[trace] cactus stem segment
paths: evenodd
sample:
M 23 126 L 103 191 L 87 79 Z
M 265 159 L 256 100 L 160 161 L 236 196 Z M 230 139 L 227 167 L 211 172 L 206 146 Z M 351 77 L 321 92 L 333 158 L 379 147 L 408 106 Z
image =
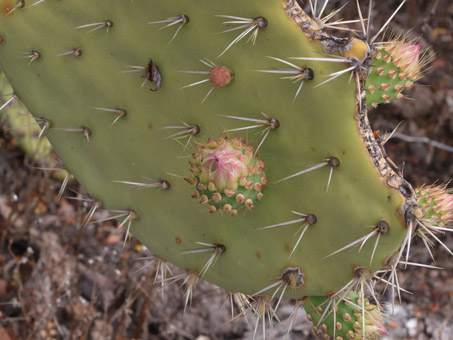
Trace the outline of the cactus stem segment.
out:
M 267 57 L 280 62 L 292 67 L 292 69 L 287 69 L 281 68 L 273 70 L 255 70 L 258 72 L 280 74 L 287 74 L 288 76 L 281 77 L 280 79 L 288 79 L 293 81 L 293 83 L 301 82 L 299 86 L 293 99 L 293 103 L 295 101 L 301 90 L 305 80 L 314 80 L 314 71 L 310 68 L 305 67 L 301 67 L 289 62 L 279 58 L 269 56 Z
M 50 128 L 52 124 L 50 124 L 52 123 L 43 117 L 37 117 L 33 119 L 35 119 L 35 122 L 18 126 L 10 129 L 8 130 L 14 130 L 28 127 L 32 126 L 41 125 L 42 123 L 42 127 L 40 132 L 38 136 L 38 138 L 41 138 L 46 129 Z
M 23 58 L 27 58 L 30 59 L 29 64 L 29 65 L 34 61 L 38 60 L 41 56 L 41 54 L 36 50 L 34 49 L 32 50 L 28 52 L 26 52 L 22 53 L 26 55 L 23 56 Z
M 242 29 L 242 27 L 246 29 L 236 37 L 225 49 L 217 58 L 218 58 L 225 54 L 233 45 L 237 43 L 250 33 L 251 34 L 247 42 L 251 41 L 254 46 L 260 29 L 263 29 L 267 27 L 268 23 L 267 19 L 261 16 L 252 19 L 248 18 L 239 17 L 223 15 L 216 15 L 217 17 L 221 17 L 234 20 L 230 21 L 226 21 L 222 24 L 231 24 L 240 25 L 240 26 L 228 29 L 219 33 L 224 33 Z
M 82 54 L 82 50 L 79 48 L 74 48 L 72 49 L 58 54 L 55 56 L 60 56 L 73 55 L 77 57 L 81 56 Z
M 200 59 L 200 62 L 209 67 L 211 69 L 208 71 L 179 71 L 183 73 L 202 75 L 207 75 L 209 78 L 196 82 L 192 83 L 181 88 L 183 89 L 205 83 L 210 82 L 212 86 L 211 88 L 203 99 L 201 103 L 203 104 L 211 93 L 215 87 L 222 88 L 228 85 L 232 81 L 234 76 L 233 71 L 229 68 L 225 66 L 219 66 L 207 59 L 205 60 Z
M 189 23 L 190 20 L 188 16 L 184 14 L 174 17 L 170 17 L 164 20 L 156 21 L 152 22 L 148 22 L 148 24 L 150 24 L 169 23 L 158 30 L 160 30 L 164 29 L 164 28 L 179 24 L 177 29 L 175 33 L 171 39 L 168 44 L 170 44 L 176 37 L 181 29 L 185 24 Z
M 219 115 L 227 118 L 258 123 L 254 125 L 234 129 L 224 130 L 224 132 L 240 131 L 243 130 L 264 127 L 264 128 L 261 132 L 264 136 L 253 154 L 256 155 L 259 149 L 262 145 L 267 137 L 270 131 L 278 129 L 280 126 L 280 122 L 275 118 L 270 117 L 263 112 L 260 113 L 266 118 L 265 120 L 234 116 L 223 115 Z
M 178 253 L 182 255 L 185 254 L 193 254 L 205 252 L 214 252 L 200 271 L 198 276 L 202 277 L 205 275 L 209 268 L 210 268 L 215 265 L 216 262 L 219 256 L 226 251 L 226 247 L 224 245 L 220 244 L 214 244 L 199 242 L 194 242 L 197 244 L 203 246 L 203 248 L 199 248 L 187 250 L 187 251 L 182 252 Z
M 168 181 L 164 179 L 154 180 L 154 179 L 142 176 L 144 178 L 152 182 L 153 183 L 144 183 L 138 182 L 122 181 L 114 180 L 113 182 L 126 184 L 138 188 L 143 188 L 141 189 L 150 188 L 160 188 L 164 190 L 169 190 L 171 186 L 169 182 Z
M 110 28 L 114 26 L 113 21 L 109 20 L 104 20 L 106 21 L 94 23 L 82 25 L 74 28 L 75 29 L 82 29 L 84 28 L 95 27 L 90 30 L 86 33 L 90 33 L 100 29 L 104 27 L 106 27 L 106 31 L 109 32 Z
M 370 266 L 372 262 L 380 239 L 381 235 L 385 235 L 389 233 L 390 227 L 387 221 L 381 219 L 375 226 L 371 226 L 375 229 L 366 235 L 354 241 L 334 252 L 323 258 L 324 259 L 336 254 L 349 248 L 361 243 L 358 251 L 360 252 L 363 247 L 368 240 L 372 237 L 377 236 L 373 249 L 370 261 Z
M 113 109 L 97 107 L 91 107 L 91 108 L 99 111 L 110 112 L 115 113 L 114 118 L 112 125 L 116 123 L 120 118 L 123 118 L 127 116 L 127 112 L 125 109 L 119 108 Z
M 289 256 L 289 258 L 290 258 L 296 249 L 309 226 L 315 224 L 317 221 L 317 217 L 313 214 L 305 214 L 294 211 L 292 211 L 292 213 L 302 217 L 301 218 L 268 226 L 259 228 L 255 230 L 261 230 L 274 228 L 289 225 L 298 223 L 302 223 L 302 224 L 298 230 L 296 231 L 295 235 L 300 232 L 300 235 L 298 239 Z
M 281 182 L 292 178 L 312 171 L 321 168 L 325 166 L 329 166 L 332 168 L 331 169 L 328 182 L 327 189 L 328 190 L 330 183 L 333 170 L 335 168 L 339 167 L 340 163 L 339 159 L 335 157 L 329 157 L 322 162 L 311 166 L 308 168 L 297 173 L 291 175 L 275 182 L 273 183 L 276 184 Z
M 184 147 L 187 148 L 191 141 L 192 137 L 200 133 L 200 131 L 201 131 L 199 126 L 195 124 L 187 124 L 183 122 L 183 126 L 165 126 L 160 129 L 177 129 L 181 131 L 179 131 L 170 135 L 170 136 L 165 137 L 164 139 L 170 139 L 172 138 L 177 141 L 180 139 L 188 138 L 188 139 Z

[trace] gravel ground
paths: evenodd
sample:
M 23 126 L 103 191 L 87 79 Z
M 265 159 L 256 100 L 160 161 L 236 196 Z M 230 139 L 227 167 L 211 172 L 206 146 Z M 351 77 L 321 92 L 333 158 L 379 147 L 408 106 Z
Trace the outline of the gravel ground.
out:
M 205 282 L 198 282 L 190 307 L 184 312 L 184 292 L 179 283 L 167 284 L 162 294 L 157 260 L 136 240 L 132 239 L 123 247 L 124 232 L 111 221 L 80 226 L 90 207 L 90 203 L 66 198 L 58 201 L 57 196 L 60 181 L 47 172 L 33 168 L 31 162 L 17 147 L 14 138 L 7 132 L 1 132 L 1 126 L 8 123 L 0 121 L 0 340 L 29 339 L 196 339 L 253 339 L 254 320 L 236 316 L 232 322 L 230 296 L 217 287 Z M 411 36 L 419 38 L 423 46 L 433 46 L 436 56 L 430 69 L 417 87 L 408 94 L 417 101 L 407 100 L 383 106 L 369 112 L 373 127 L 383 132 L 392 130 L 399 122 L 403 121 L 398 131 L 404 136 L 425 137 L 453 147 L 453 60 L 453 2 L 446 0 L 421 1 L 411 0 L 396 18 L 392 27 L 412 27 Z M 400 284 L 412 294 L 402 294 L 402 304 L 396 304 L 394 317 L 387 340 L 449 340 L 453 339 L 453 261 L 446 251 L 437 247 L 432 250 L 437 264 L 443 271 L 410 266 L 399 274 Z M 403 167 L 406 178 L 415 185 L 434 182 L 445 183 L 453 179 L 453 153 L 435 147 L 431 144 L 408 142 L 394 137 L 387 145 L 387 151 L 395 163 Z M 267 339 L 284 339 L 293 307 L 292 301 L 285 301 L 277 312 L 281 321 L 266 329 Z M 316 339 L 311 324 L 306 320 L 303 310 L 298 311 L 291 339 Z M 376 13 L 381 14 L 373 23 L 377 27 L 384 22 L 398 2 L 386 0 L 375 4 Z M 411 253 L 411 262 L 432 263 L 422 243 L 415 240 Z M 75 197 L 74 192 L 84 193 L 77 183 L 71 183 L 64 196 Z M 349 4 L 343 13 L 345 20 L 357 16 L 354 4 Z M 453 250 L 453 235 L 445 235 L 441 240 Z M 390 303 L 392 295 L 386 291 L 381 300 Z M 261 323 L 257 329 L 257 338 L 262 337 Z M 169 265 L 175 277 L 181 272 Z M 98 211 L 95 219 L 102 219 L 104 212 Z

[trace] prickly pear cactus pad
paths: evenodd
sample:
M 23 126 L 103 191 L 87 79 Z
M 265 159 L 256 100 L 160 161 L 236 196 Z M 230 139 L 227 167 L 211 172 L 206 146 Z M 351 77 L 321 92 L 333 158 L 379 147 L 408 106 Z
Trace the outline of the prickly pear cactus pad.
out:
M 329 74 L 345 69 L 343 63 L 291 60 L 287 57 L 309 57 L 325 53 L 319 43 L 309 41 L 287 16 L 279 1 L 251 1 L 239 4 L 208 1 L 192 6 L 185 1 L 169 1 L 164 3 L 64 1 L 55 3 L 47 2 L 31 7 L 18 8 L 6 15 L 3 1 L 1 63 L 16 93 L 35 115 L 44 117 L 53 124 L 46 134 L 69 170 L 107 210 L 119 210 L 126 227 L 158 255 L 188 270 L 200 271 L 214 251 L 196 252 L 201 246 L 197 242 L 223 245 L 226 249 L 206 272 L 205 278 L 227 289 L 253 294 L 274 283 L 288 267 L 299 267 L 304 283 L 286 292 L 286 296 L 322 295 L 339 289 L 353 278 L 355 266 L 366 266 L 374 270 L 380 269 L 385 259 L 398 248 L 406 233 L 403 212 L 405 198 L 382 179 L 363 143 L 356 119 L 356 89 L 348 74 L 316 88 Z M 191 175 L 189 161 L 196 145 L 202 145 L 223 132 L 232 137 L 237 133 L 256 148 L 267 125 L 261 113 L 279 120 L 280 128 L 270 131 L 258 152 L 270 182 L 262 188 L 263 199 L 254 203 L 254 209 L 239 208 L 234 218 L 225 213 L 208 214 L 207 209 L 191 198 L 194 188 L 183 180 Z M 376 236 L 359 252 L 355 247 L 326 258 L 331 253 L 369 233 L 381 219 L 389 224 L 388 232 L 382 235 L 372 261 L 371 256 Z M 266 71 L 280 71 L 289 67 L 285 62 L 313 70 L 314 79 L 308 80 L 295 98 L 299 85 Z M 212 71 L 218 65 L 226 65 L 235 76 L 227 86 L 212 81 Z M 250 35 L 232 44 L 242 30 L 220 33 L 244 24 L 232 17 L 249 18 Z M 296 247 L 298 229 L 307 225 L 303 215 L 316 215 L 317 222 L 309 227 Z M 183 13 L 190 19 L 162 29 L 153 22 L 175 23 Z M 262 28 L 254 20 L 259 17 L 266 18 L 267 26 Z M 291 224 L 260 230 L 256 229 L 296 220 Z M 224 132 L 257 124 L 257 129 Z M 318 168 L 291 178 L 287 177 L 314 166 Z M 196 134 L 184 124 L 200 126 Z M 121 109 L 128 113 L 116 120 Z M 328 162 L 334 158 L 338 161 L 335 167 Z M 137 190 L 141 183 L 146 190 Z M 193 249 L 194 253 L 180 254 Z
M 125 240 L 130 231 L 158 256 L 190 272 L 191 283 L 202 277 L 228 290 L 245 294 L 279 297 L 332 296 L 343 299 L 355 285 L 368 286 L 378 269 L 395 267 L 422 217 L 415 193 L 383 151 L 382 140 L 374 135 L 367 118 L 366 82 L 375 58 L 385 59 L 384 54 L 392 55 L 394 67 L 404 70 L 414 57 L 403 64 L 396 64 L 398 48 L 388 51 L 375 43 L 375 39 L 335 38 L 326 33 L 327 20 L 309 17 L 294 0 L 258 0 L 240 1 L 200 0 L 195 3 L 186 0 L 148 1 L 25 1 L 0 0 L 0 62 L 15 92 L 10 98 L 20 98 L 42 125 L 46 124 L 45 132 L 66 168 L 91 194 L 93 207 L 107 210 L 125 230 Z

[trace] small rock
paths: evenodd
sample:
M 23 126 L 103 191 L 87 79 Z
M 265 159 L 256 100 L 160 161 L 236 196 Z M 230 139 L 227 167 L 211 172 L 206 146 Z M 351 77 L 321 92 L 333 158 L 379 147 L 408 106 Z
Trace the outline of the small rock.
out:
M 199 335 L 196 339 L 197 340 L 212 340 L 207 336 L 203 335 Z
M 415 336 L 417 332 L 417 326 L 418 320 L 415 318 L 411 318 L 413 319 L 409 319 L 405 324 L 405 328 L 406 327 L 410 336 Z

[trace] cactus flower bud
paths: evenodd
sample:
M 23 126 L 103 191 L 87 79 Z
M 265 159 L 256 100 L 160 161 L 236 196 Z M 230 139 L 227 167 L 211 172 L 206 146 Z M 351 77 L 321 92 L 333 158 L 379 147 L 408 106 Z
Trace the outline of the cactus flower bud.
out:
M 419 44 L 404 43 L 403 41 L 396 41 L 395 44 L 392 44 L 387 48 L 391 55 L 393 64 L 397 67 L 403 72 L 407 73 L 410 79 L 417 80 L 420 76 L 420 72 L 422 67 L 422 63 L 420 63 L 420 55 L 421 45 Z
M 238 208 L 244 208 L 251 209 L 257 200 L 263 196 L 261 192 L 263 185 L 253 187 L 253 183 L 260 183 L 265 176 L 262 167 L 263 162 L 253 155 L 253 147 L 243 142 L 241 138 L 235 137 L 231 139 L 221 136 L 216 140 L 211 137 L 206 145 L 198 145 L 197 152 L 192 155 L 192 160 L 190 160 L 192 176 L 195 177 L 195 181 L 186 180 L 193 185 L 198 192 L 200 196 L 205 195 L 214 207 L 218 209 L 222 209 L 227 205 L 231 206 L 231 209 L 223 210 L 228 213 L 236 213 Z
M 422 217 L 422 221 L 428 225 L 443 227 L 453 222 L 453 191 L 446 188 L 446 185 L 431 185 L 429 186 L 423 186 L 416 189 L 417 199 L 423 214 Z
M 415 82 L 419 80 L 423 74 L 423 68 L 432 60 L 433 54 L 427 49 L 422 49 L 421 45 L 413 42 L 407 42 L 404 37 L 398 37 L 391 41 L 380 44 L 376 44 L 373 54 L 373 67 L 366 84 L 367 92 L 367 105 L 376 106 L 381 103 L 387 103 L 393 100 L 405 98 L 403 90 L 412 88 Z

